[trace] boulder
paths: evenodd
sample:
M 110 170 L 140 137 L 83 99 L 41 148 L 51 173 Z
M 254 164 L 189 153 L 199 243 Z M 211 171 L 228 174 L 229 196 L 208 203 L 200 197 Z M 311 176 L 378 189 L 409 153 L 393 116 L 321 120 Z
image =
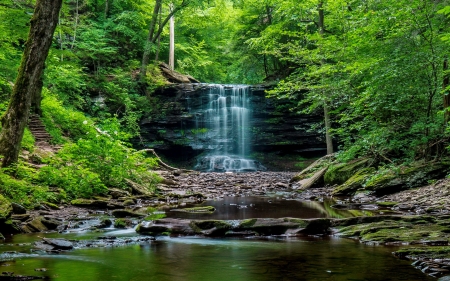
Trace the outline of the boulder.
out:
M 28 228 L 29 228 L 34 232 L 43 232 L 49 230 L 43 222 L 44 218 L 40 216 L 35 218 L 30 222 L 29 222 L 26 224 Z
M 450 164 L 445 162 L 430 162 L 426 163 L 415 163 L 409 167 L 403 169 L 398 172 L 394 171 L 389 171 L 383 174 L 381 174 L 366 181 L 364 189 L 373 192 L 377 195 L 383 195 L 390 194 L 404 190 L 427 185 L 430 180 L 434 180 L 442 178 L 446 176 L 450 169 Z
M 262 236 L 277 235 L 286 235 L 290 236 L 294 235 L 313 234 L 328 234 L 331 223 L 331 219 L 303 219 L 287 218 L 271 219 L 267 218 L 261 219 L 250 219 L 237 221 L 217 220 L 197 220 L 175 219 L 166 218 L 153 222 L 143 222 L 139 224 L 136 230 L 138 233 L 156 235 L 163 233 L 177 234 L 182 235 L 192 235 L 194 234 L 208 236 L 241 236 L 246 235 L 251 236 L 258 235 Z
M 13 209 L 12 204 L 4 197 L 0 194 L 0 225 L 10 219 L 11 215 L 12 215 Z
M 117 218 L 135 217 L 141 217 L 145 216 L 144 214 L 140 214 L 132 211 L 131 210 L 123 209 L 119 209 L 112 211 L 112 215 Z
M 27 211 L 26 208 L 19 204 L 12 202 L 14 203 L 11 203 L 13 209 L 13 213 L 16 214 L 20 215 L 21 214 L 26 214 Z
M 112 197 L 112 198 L 117 199 L 121 197 L 129 197 L 130 195 L 130 193 L 128 191 L 120 189 L 115 188 L 111 188 L 110 190 L 109 188 L 109 195 L 113 196 Z
M 372 166 L 368 168 L 364 168 L 358 171 L 352 176 L 342 184 L 337 187 L 333 189 L 332 194 L 335 195 L 349 195 L 354 193 L 359 189 L 360 189 L 364 188 L 364 184 L 368 178 L 372 176 L 375 172 L 375 170 Z
M 101 223 L 97 226 L 100 228 L 105 228 L 109 227 L 114 223 L 108 218 L 104 218 L 99 222 Z
M 342 163 L 331 165 L 327 171 L 324 176 L 324 180 L 325 184 L 334 185 L 338 184 L 339 185 L 343 184 L 360 170 L 367 167 L 371 166 L 374 162 L 373 158 L 359 158 L 361 159 L 356 159 L 347 163 Z

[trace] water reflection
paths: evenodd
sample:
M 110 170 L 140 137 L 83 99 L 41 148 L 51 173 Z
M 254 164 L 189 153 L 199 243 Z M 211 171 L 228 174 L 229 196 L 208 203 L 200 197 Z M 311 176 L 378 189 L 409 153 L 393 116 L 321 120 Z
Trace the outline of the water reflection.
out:
M 359 210 L 343 210 L 335 209 L 331 207 L 335 202 L 331 199 L 324 200 L 324 202 L 312 201 L 288 200 L 281 197 L 226 197 L 220 201 L 209 200 L 200 205 L 190 205 L 187 207 L 202 206 L 213 206 L 217 209 L 214 213 L 210 214 L 205 213 L 201 214 L 191 213 L 184 213 L 167 211 L 167 217 L 177 218 L 175 217 L 194 219 L 213 219 L 232 220 L 254 218 L 280 218 L 285 217 L 308 218 L 340 218 L 372 215 L 373 213 L 369 211 Z
M 26 258 L 18 260 L 4 269 L 22 274 L 47 276 L 51 280 L 153 280 L 162 281 L 166 280 L 195 281 L 201 280 L 230 281 L 253 280 L 257 281 L 274 280 L 433 280 L 411 266 L 407 262 L 396 259 L 389 253 L 396 248 L 366 246 L 350 240 L 334 238 L 327 239 L 311 238 L 304 240 L 295 239 L 262 241 L 258 240 L 175 238 L 166 238 L 151 244 L 114 248 L 102 248 L 78 250 L 62 255 L 49 255 L 31 259 Z M 35 272 L 34 268 L 48 268 L 47 272 Z

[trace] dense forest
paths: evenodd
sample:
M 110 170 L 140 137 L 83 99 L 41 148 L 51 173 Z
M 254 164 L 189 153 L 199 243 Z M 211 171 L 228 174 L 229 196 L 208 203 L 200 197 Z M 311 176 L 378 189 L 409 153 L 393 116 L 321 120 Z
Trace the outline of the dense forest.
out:
M 126 178 L 152 187 L 159 178 L 147 170 L 157 164 L 155 160 L 133 149 L 128 141 L 139 136 L 139 122 L 143 117 L 158 114 L 158 100 L 151 96 L 154 90 L 168 83 L 158 67 L 159 61 L 169 61 L 169 22 L 172 15 L 175 20 L 175 69 L 203 82 L 220 83 L 237 83 L 274 85 L 267 94 L 270 98 L 291 100 L 293 113 L 325 113 L 324 123 L 311 129 L 325 132 L 329 143 L 332 139 L 339 147 L 338 159 L 345 162 L 363 156 L 375 157 L 381 166 L 392 167 L 420 160 L 431 161 L 447 155 L 448 135 L 447 131 L 450 81 L 448 66 L 450 32 L 449 1 L 394 1 L 360 0 L 348 1 L 198 0 L 158 1 L 136 0 L 69 0 L 63 2 L 42 77 L 41 117 L 54 145 L 62 147 L 55 158 L 35 148 L 35 140 L 26 127 L 22 143 L 23 152 L 14 166 L 4 167 L 1 173 L 2 193 L 11 198 L 31 205 L 40 200 L 54 201 L 80 196 L 87 197 L 104 192 L 107 187 L 121 187 L 126 185 Z M 1 0 L 0 5 L 0 92 L 2 113 L 7 110 L 26 43 L 35 2 L 31 1 Z M 64 192 L 52 193 L 53 187 L 64 187 Z M 32 165 L 26 161 L 32 158 L 38 164 Z

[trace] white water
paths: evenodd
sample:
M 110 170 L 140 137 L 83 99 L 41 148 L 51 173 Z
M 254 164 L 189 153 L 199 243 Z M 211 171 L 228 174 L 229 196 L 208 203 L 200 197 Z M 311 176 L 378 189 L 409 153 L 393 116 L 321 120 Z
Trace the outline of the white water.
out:
M 207 134 L 210 139 L 210 143 L 209 147 L 211 151 L 207 156 L 202 158 L 198 166 L 202 166 L 208 171 L 254 171 L 258 169 L 257 164 L 254 160 L 249 159 L 251 135 L 249 122 L 251 117 L 251 110 L 249 100 L 250 94 L 248 86 L 244 85 L 209 85 L 209 90 L 207 99 L 200 122 L 197 121 L 197 126 L 203 125 L 207 130 Z

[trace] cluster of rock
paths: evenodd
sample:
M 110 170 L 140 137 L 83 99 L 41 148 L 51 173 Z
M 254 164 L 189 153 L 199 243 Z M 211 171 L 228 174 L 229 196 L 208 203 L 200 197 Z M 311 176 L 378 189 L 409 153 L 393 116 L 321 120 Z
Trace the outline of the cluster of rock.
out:
M 333 155 L 329 155 L 318 160 L 306 169 L 292 178 L 291 183 L 300 185 L 299 189 L 306 189 L 318 183 L 324 185 L 332 186 L 333 190 L 331 195 L 352 195 L 363 192 L 367 194 L 372 194 L 379 197 L 414 188 L 427 185 L 430 181 L 434 181 L 444 178 L 450 171 L 450 164 L 446 161 L 422 162 L 415 162 L 410 165 L 393 169 L 386 169 L 381 166 L 379 162 L 372 158 L 361 158 L 345 163 L 338 162 Z
M 182 173 L 178 171 L 172 172 L 159 172 L 166 179 L 158 187 L 168 196 L 175 194 L 185 195 L 186 194 L 202 194 L 205 199 L 220 199 L 226 196 L 253 196 L 264 195 L 271 192 L 284 191 L 293 191 L 293 187 L 288 184 L 294 173 L 288 172 L 263 172 L 241 173 Z
M 209 236 L 232 237 L 267 236 L 274 236 L 279 235 L 288 236 L 311 235 L 319 235 L 328 234 L 330 223 L 330 219 L 306 219 L 286 218 L 274 219 L 266 218 L 239 220 L 192 220 L 167 218 L 148 222 L 142 222 L 136 229 L 137 232 L 142 234 L 159 235 L 164 234 L 169 235 L 198 235 Z
M 97 239 L 81 240 L 54 239 L 50 238 L 42 238 L 42 240 L 34 242 L 33 249 L 34 251 L 57 252 L 66 251 L 74 249 L 89 248 L 93 248 L 116 247 L 137 244 L 146 244 L 156 239 L 152 237 L 146 236 L 148 237 L 141 236 L 127 237 L 105 236 L 99 236 Z

